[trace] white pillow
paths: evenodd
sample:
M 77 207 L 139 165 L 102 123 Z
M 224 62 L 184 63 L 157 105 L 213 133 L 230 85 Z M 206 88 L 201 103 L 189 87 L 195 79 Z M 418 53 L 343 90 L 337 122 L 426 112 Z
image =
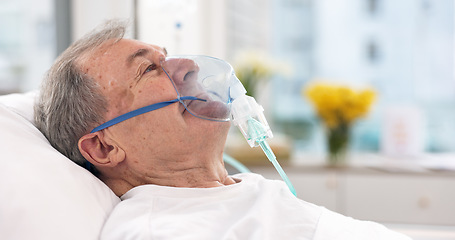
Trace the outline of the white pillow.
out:
M 0 152 L 2 156 L 0 160 L 0 239 L 43 239 L 50 240 L 75 239 L 80 240 L 97 239 L 105 220 L 112 209 L 120 200 L 106 185 L 90 173 L 77 165 L 61 154 L 52 147 L 41 133 L 33 124 L 33 104 L 37 92 L 0 96 Z

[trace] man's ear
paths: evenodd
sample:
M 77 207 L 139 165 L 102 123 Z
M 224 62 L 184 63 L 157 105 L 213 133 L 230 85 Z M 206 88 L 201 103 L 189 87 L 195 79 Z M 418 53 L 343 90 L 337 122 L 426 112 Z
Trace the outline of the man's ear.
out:
M 90 133 L 83 136 L 79 139 L 78 144 L 79 150 L 86 160 L 96 166 L 103 167 L 114 167 L 125 159 L 125 153 L 123 149 L 118 146 L 116 142 L 102 132 L 97 132 L 93 133 Z

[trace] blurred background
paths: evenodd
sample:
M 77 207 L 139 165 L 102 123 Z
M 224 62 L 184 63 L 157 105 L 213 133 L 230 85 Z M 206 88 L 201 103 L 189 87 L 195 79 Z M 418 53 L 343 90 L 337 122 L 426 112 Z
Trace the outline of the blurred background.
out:
M 397 155 L 416 155 L 427 152 L 438 153 L 455 151 L 455 111 L 454 40 L 454 1 L 450 0 L 315 0 L 218 0 L 214 1 L 200 0 L 127 0 L 101 1 L 41 0 L 39 4 L 31 0 L 1 0 L 0 8 L 0 93 L 32 90 L 37 88 L 43 75 L 58 54 L 72 42 L 105 20 L 112 18 L 130 19 L 132 26 L 129 36 L 166 47 L 170 54 L 205 54 L 225 59 L 235 66 L 241 56 L 252 58 L 256 55 L 264 60 L 271 74 L 256 81 L 262 81 L 254 95 L 265 108 L 269 120 L 275 132 L 285 134 L 291 138 L 294 150 L 308 152 L 325 152 L 324 132 L 311 104 L 302 93 L 302 88 L 315 79 L 323 79 L 352 85 L 373 87 L 378 95 L 368 114 L 353 125 L 350 148 L 356 151 L 371 152 L 386 152 Z M 392 120 L 411 121 L 415 123 L 399 132 L 392 126 L 384 126 L 388 112 L 393 115 Z M 388 146 L 395 141 L 402 141 L 401 149 Z
M 225 59 L 231 63 L 241 76 L 245 76 L 244 68 L 257 68 L 255 75 L 241 79 L 254 82 L 249 92 L 262 104 L 275 136 L 271 144 L 298 188 L 314 202 L 347 214 L 383 221 L 422 224 L 455 225 L 455 217 L 451 213 L 438 222 L 430 219 L 455 211 L 455 88 L 454 57 L 455 4 L 452 0 L 186 0 L 39 0 L 0 0 L 0 94 L 31 91 L 38 88 L 42 78 L 56 57 L 71 43 L 105 20 L 113 18 L 130 19 L 131 29 L 127 36 L 166 47 L 169 54 L 205 54 Z M 365 115 L 350 125 L 348 166 L 340 169 L 323 167 L 328 149 L 326 141 L 327 130 L 305 92 L 310 83 L 321 81 L 346 85 L 353 89 L 372 88 L 376 98 Z M 401 186 L 405 189 L 425 185 L 430 176 L 437 182 L 427 188 L 441 191 L 415 194 L 415 208 L 409 209 L 410 218 L 388 217 L 373 214 L 362 215 L 367 210 L 360 208 L 350 208 L 351 204 L 358 206 L 368 200 L 350 203 L 349 196 L 351 189 L 371 190 L 376 185 L 395 178 L 389 185 Z M 235 132 L 228 142 L 229 151 L 239 159 L 255 158 L 239 145 Z M 376 177 L 369 184 L 355 187 L 351 183 L 353 173 L 355 177 Z M 268 167 L 246 162 L 254 170 L 276 177 Z M 428 209 L 428 206 L 439 206 L 435 212 L 422 212 L 416 217 L 419 208 Z M 379 204 L 389 201 L 388 195 L 380 199 Z M 395 194 L 406 190 L 396 189 L 387 194 Z M 299 179 L 302 174 L 313 178 Z M 306 188 L 318 192 L 314 196 Z M 322 188 L 314 188 L 315 184 L 322 184 Z M 353 182 L 366 182 L 363 178 Z M 355 193 L 353 199 L 360 199 Z

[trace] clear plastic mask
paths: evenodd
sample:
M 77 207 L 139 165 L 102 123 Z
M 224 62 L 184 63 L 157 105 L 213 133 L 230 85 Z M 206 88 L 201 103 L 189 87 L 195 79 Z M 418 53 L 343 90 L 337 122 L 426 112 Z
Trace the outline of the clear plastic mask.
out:
M 177 57 L 168 57 L 162 63 L 162 67 L 175 87 L 177 93 L 179 98 L 190 96 L 198 98 L 195 100 L 182 100 L 180 101 L 188 112 L 197 117 L 204 119 L 218 121 L 229 121 L 231 116 L 230 112 L 231 104 L 234 99 L 246 93 L 245 89 L 235 75 L 233 68 L 226 62 L 220 59 L 206 56 L 181 56 Z

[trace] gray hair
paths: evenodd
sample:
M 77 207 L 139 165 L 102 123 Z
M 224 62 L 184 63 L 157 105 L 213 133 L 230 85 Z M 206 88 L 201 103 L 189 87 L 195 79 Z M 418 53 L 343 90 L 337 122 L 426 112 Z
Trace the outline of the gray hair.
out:
M 94 50 L 106 41 L 113 39 L 119 40 L 123 38 L 126 30 L 126 23 L 119 21 L 109 21 L 100 28 L 96 29 L 79 40 L 75 42 L 58 57 L 48 72 L 42 83 L 39 96 L 34 106 L 35 124 L 40 131 L 44 134 L 54 148 L 79 165 L 84 165 L 86 161 L 78 149 L 78 140 L 84 135 L 90 132 L 93 127 L 98 124 L 103 122 L 104 114 L 107 109 L 107 100 L 101 93 L 98 85 L 93 78 L 84 73 L 78 64 L 81 56 Z

